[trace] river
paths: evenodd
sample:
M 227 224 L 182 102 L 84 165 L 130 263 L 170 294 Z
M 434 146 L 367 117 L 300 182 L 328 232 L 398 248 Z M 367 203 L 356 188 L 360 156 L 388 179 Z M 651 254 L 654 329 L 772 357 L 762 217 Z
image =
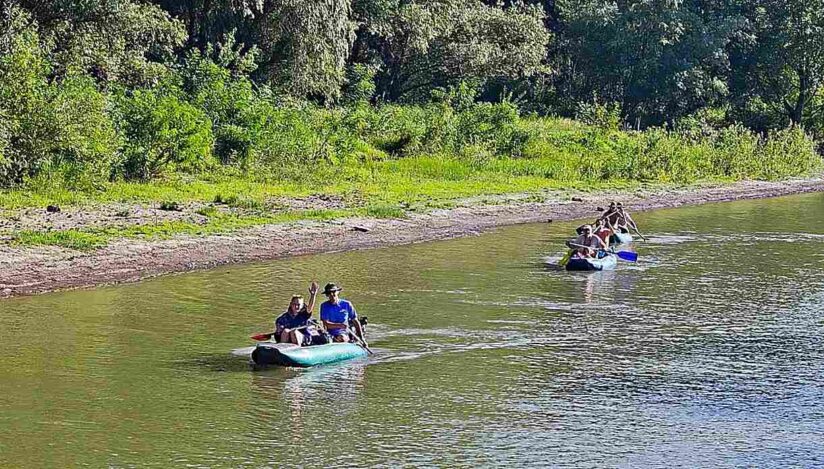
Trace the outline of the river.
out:
M 0 301 L 0 467 L 121 467 L 456 466 L 529 465 L 567 467 L 823 466 L 824 454 L 824 193 L 763 200 L 713 204 L 635 214 L 648 240 L 635 243 L 640 262 L 601 273 L 567 273 L 544 265 L 560 256 L 562 243 L 576 224 L 560 223 L 506 227 L 476 237 L 366 251 L 316 255 L 160 278 L 135 284 Z M 370 358 L 310 369 L 251 370 L 247 356 L 251 333 L 266 331 L 293 293 L 304 293 L 311 279 L 343 285 L 343 293 L 370 322 L 367 335 L 376 354 Z

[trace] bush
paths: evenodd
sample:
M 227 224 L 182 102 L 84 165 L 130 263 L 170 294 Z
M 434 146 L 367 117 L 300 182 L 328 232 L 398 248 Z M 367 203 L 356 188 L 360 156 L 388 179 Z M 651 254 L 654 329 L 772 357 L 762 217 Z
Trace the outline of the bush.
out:
M 3 156 L 0 160 L 0 185 L 8 187 L 22 182 L 26 179 L 37 174 L 55 146 L 54 135 L 60 130 L 53 125 L 52 109 L 48 101 L 49 88 L 46 79 L 49 67 L 39 46 L 39 39 L 34 26 L 24 27 L 4 33 L 11 36 L 5 51 L 0 51 L 0 113 L 3 123 L 0 138 L 3 142 Z M 26 19 L 18 16 L 17 20 L 22 21 Z
M 246 168 L 253 158 L 253 146 L 252 137 L 248 129 L 238 125 L 230 124 L 224 124 L 216 128 L 215 133 L 215 153 L 223 164 L 237 164 Z
M 39 44 L 38 36 L 33 26 L 27 26 L 16 32 L 6 32 L 12 35 L 6 54 L 0 54 L 0 163 L 0 186 L 8 186 L 22 183 L 28 179 L 44 177 L 48 173 L 61 178 L 60 184 L 70 187 L 87 186 L 107 179 L 119 145 L 119 140 L 107 111 L 106 97 L 98 91 L 92 79 L 84 75 L 69 75 L 60 80 L 48 80 L 51 69 Z
M 470 145 L 481 145 L 489 147 L 493 153 L 502 156 L 517 157 L 521 155 L 530 135 L 519 127 L 519 117 L 517 108 L 512 103 L 504 102 L 502 103 L 480 103 L 470 107 L 457 115 L 457 134 L 459 138 L 459 146 Z
M 121 173 L 128 179 L 149 179 L 159 176 L 168 171 L 176 171 L 189 172 L 207 168 L 213 164 L 212 155 L 212 147 L 214 140 L 210 121 L 203 111 L 177 97 L 174 89 L 161 87 L 152 89 L 143 89 L 121 96 L 118 103 L 118 124 L 122 133 L 126 140 L 123 150 L 124 159 Z
M 249 165 L 253 156 L 252 137 L 257 123 L 255 110 L 261 103 L 248 78 L 241 76 L 234 76 L 228 68 L 213 61 L 209 56 L 213 54 L 212 48 L 208 47 L 206 53 L 194 52 L 189 54 L 180 69 L 180 75 L 183 89 L 193 105 L 203 111 L 212 123 L 214 130 L 215 143 L 214 152 L 223 164 L 235 164 L 245 167 Z
M 86 180 L 92 183 L 108 180 L 112 175 L 112 167 L 115 163 L 121 142 L 107 109 L 108 105 L 106 96 L 98 91 L 92 79 L 86 76 L 67 77 L 55 90 L 51 102 L 54 124 L 59 130 L 57 143 L 54 149 L 51 164 L 67 169 L 68 180 Z
M 575 114 L 575 119 L 583 123 L 607 130 L 618 130 L 622 122 L 622 115 L 620 103 L 609 103 L 603 104 L 598 102 L 596 98 L 589 102 L 578 102 Z
M 352 64 L 347 67 L 345 82 L 342 95 L 342 102 L 348 105 L 360 103 L 368 103 L 373 96 L 376 90 L 375 77 L 376 73 L 376 69 L 367 65 L 359 64 Z

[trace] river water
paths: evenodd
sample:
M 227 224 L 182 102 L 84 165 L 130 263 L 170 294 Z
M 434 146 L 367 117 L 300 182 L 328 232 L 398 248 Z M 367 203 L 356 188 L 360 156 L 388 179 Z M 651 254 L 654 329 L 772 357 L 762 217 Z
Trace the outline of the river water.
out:
M 103 466 L 126 467 L 445 466 L 533 465 L 563 467 L 824 466 L 824 193 L 767 200 L 716 204 L 636 214 L 649 241 L 636 243 L 638 264 L 620 263 L 616 271 L 590 274 L 562 272 L 544 264 L 558 257 L 574 222 L 507 227 L 477 237 L 376 250 L 310 256 L 162 278 L 137 284 L 0 301 L 0 466 L 29 467 Z M 303 293 L 312 279 L 343 284 L 344 294 L 370 321 L 368 332 L 374 357 L 306 370 L 279 368 L 255 371 L 248 366 L 249 334 L 267 330 L 293 292 Z

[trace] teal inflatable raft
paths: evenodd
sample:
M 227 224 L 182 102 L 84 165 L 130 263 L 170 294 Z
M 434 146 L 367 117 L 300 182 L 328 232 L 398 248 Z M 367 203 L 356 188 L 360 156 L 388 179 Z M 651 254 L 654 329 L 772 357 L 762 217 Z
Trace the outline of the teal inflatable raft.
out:
M 264 342 L 257 344 L 251 355 L 252 361 L 259 366 L 276 365 L 294 367 L 308 367 L 342 361 L 367 356 L 366 350 L 355 343 L 337 343 L 309 346 L 298 346 L 294 344 Z

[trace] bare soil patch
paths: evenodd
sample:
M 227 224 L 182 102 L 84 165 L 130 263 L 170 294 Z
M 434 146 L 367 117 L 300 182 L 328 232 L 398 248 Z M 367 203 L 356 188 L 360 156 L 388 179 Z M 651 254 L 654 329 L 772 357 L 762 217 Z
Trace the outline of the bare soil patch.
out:
M 632 211 L 637 211 L 734 200 L 772 197 L 799 193 L 824 191 L 823 178 L 779 182 L 743 182 L 720 186 L 644 192 L 615 192 L 577 195 L 573 200 L 549 196 L 547 200 L 539 201 L 532 195 L 524 197 L 507 196 L 483 201 L 469 200 L 457 208 L 410 215 L 404 219 L 351 218 L 329 222 L 302 222 L 260 226 L 228 234 L 197 237 L 185 236 L 153 241 L 130 239 L 116 241 L 89 253 L 54 247 L 18 247 L 0 243 L 0 297 L 27 295 L 59 290 L 135 281 L 159 275 L 209 268 L 220 265 L 279 258 L 295 255 L 372 248 L 473 235 L 494 227 L 516 224 L 592 217 L 612 200 L 621 200 Z M 1 231 L 24 229 L 62 229 L 123 223 L 147 223 L 161 216 L 165 220 L 197 216 L 197 206 L 187 206 L 181 211 L 160 211 L 153 207 L 115 206 L 63 210 L 57 213 L 34 211 L 7 216 L 0 226 Z M 340 200 L 307 199 L 278 201 L 283 205 L 294 208 L 324 208 L 344 206 Z

